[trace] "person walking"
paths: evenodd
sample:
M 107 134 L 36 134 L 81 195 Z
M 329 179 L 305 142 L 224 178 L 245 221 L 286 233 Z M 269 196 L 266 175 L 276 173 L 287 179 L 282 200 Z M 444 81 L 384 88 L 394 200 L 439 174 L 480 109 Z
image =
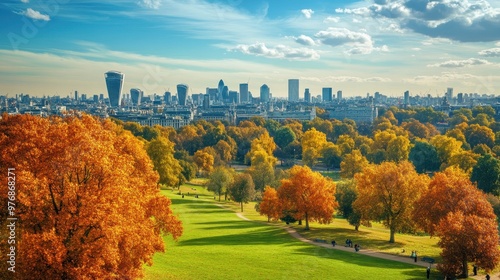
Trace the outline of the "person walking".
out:
M 415 251 L 414 260 L 414 262 L 417 262 L 417 257 L 418 259 L 417 255 L 417 251 Z
M 429 279 L 430 277 L 430 269 L 431 271 L 430 266 L 428 266 L 426 270 L 426 278 Z

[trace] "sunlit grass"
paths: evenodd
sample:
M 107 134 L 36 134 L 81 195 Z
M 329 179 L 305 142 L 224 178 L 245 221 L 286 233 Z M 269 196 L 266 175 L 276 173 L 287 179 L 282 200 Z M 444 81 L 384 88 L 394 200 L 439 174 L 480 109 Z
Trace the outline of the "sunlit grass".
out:
M 145 278 L 150 279 L 366 279 L 368 274 L 370 279 L 420 279 L 426 273 L 424 268 L 370 257 L 354 253 L 339 251 L 312 245 L 296 240 L 281 228 L 261 222 L 244 221 L 237 217 L 232 209 L 239 209 L 235 203 L 221 201 L 222 205 L 231 209 L 222 208 L 218 206 L 219 202 L 214 200 L 213 194 L 198 186 L 186 185 L 181 187 L 181 192 L 185 194 L 184 198 L 175 190 L 167 190 L 162 192 L 173 200 L 172 208 L 183 222 L 185 232 L 178 242 L 172 241 L 171 237 L 165 237 L 167 252 L 155 254 L 153 267 L 146 267 Z M 244 214 L 248 217 L 266 222 L 266 218 L 258 215 L 253 208 L 253 204 L 245 204 Z M 195 190 L 199 197 L 194 196 Z M 190 195 L 186 194 L 189 189 Z

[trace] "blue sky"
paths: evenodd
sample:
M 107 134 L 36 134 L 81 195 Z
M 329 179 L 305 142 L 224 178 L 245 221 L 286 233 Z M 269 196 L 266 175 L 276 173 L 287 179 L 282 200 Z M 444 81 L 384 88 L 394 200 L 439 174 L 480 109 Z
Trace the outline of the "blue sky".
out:
M 265 83 L 270 87 L 273 96 L 286 97 L 288 78 L 300 78 L 300 96 L 307 87 L 314 95 L 321 94 L 321 87 L 332 87 L 334 91 L 342 90 L 344 96 L 364 96 L 378 92 L 391 96 L 400 96 L 408 89 L 412 95 L 425 95 L 442 96 L 447 87 L 454 87 L 454 92 L 500 94 L 500 0 L 397 0 L 335 1 L 185 0 L 119 0 L 97 1 L 61 0 L 3 0 L 0 6 L 0 95 L 24 93 L 36 96 L 68 95 L 74 90 L 91 95 L 106 92 L 103 73 L 109 70 L 117 70 L 125 73 L 124 91 L 137 87 L 143 89 L 146 94 L 161 93 L 169 89 L 175 93 L 176 83 L 189 84 L 191 93 L 204 93 L 206 87 L 216 87 L 221 78 L 231 90 L 238 90 L 238 84 L 249 82 L 249 88 L 257 97 L 260 86 Z

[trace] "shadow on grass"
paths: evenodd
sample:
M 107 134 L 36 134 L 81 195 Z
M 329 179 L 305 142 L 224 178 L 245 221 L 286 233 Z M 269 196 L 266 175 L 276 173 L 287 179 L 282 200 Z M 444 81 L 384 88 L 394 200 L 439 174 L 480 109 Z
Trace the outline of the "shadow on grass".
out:
M 197 238 L 181 241 L 177 244 L 180 246 L 226 246 L 259 245 L 284 244 L 292 242 L 291 237 L 290 237 L 280 229 L 275 229 L 260 225 L 253 225 L 257 229 L 246 232 L 207 237 Z M 248 226 L 244 226 L 243 228 L 248 228 Z

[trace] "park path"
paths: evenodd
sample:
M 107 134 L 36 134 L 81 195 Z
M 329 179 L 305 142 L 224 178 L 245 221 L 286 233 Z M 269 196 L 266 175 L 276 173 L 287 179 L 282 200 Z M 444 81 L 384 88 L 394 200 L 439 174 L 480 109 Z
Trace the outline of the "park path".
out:
M 412 258 L 383 253 L 375 251 L 368 249 L 362 249 L 356 253 L 378 258 L 414 265 L 420 266 L 425 268 L 429 266 L 429 263 L 421 261 L 420 259 L 417 259 L 417 262 Z M 303 242 L 322 247 L 327 248 L 334 250 L 338 250 L 350 252 L 355 252 L 354 248 L 346 247 L 342 244 L 334 247 L 330 244 L 326 243 L 320 243 L 306 238 L 299 234 L 294 228 L 288 226 L 282 225 L 278 225 L 264 222 L 254 221 L 252 222 L 257 222 L 279 227 L 285 230 L 293 237 Z M 468 278 L 480 280 L 485 279 L 485 275 L 472 276 L 471 270 Z M 236 216 L 243 220 L 252 221 L 239 212 L 235 212 Z M 491 280 L 496 279 L 500 279 L 500 273 L 496 273 L 498 274 L 491 275 Z M 220 204 L 215 204 L 218 206 L 226 209 L 230 209 Z M 431 268 L 435 269 L 435 265 L 432 265 Z

